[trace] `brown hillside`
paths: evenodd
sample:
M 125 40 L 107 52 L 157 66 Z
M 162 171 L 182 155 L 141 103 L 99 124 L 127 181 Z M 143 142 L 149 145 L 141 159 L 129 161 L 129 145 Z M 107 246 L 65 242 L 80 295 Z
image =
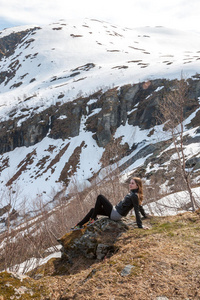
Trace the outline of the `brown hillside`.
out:
M 200 215 L 199 213 L 187 213 L 177 216 L 161 218 L 156 218 L 143 222 L 150 226 L 150 230 L 131 229 L 121 235 L 116 244 L 119 249 L 113 256 L 100 262 L 96 262 L 88 268 L 86 262 L 78 261 L 71 267 L 71 275 L 67 276 L 56 276 L 48 279 L 53 299 L 113 299 L 117 300 L 126 299 L 135 299 L 139 300 L 154 299 L 159 299 L 159 297 L 167 297 L 165 299 L 200 299 Z M 130 275 L 122 276 L 121 271 L 128 265 L 133 266 Z
M 35 299 L 89 299 L 113 299 L 117 300 L 126 299 L 156 300 L 161 299 L 169 300 L 178 299 L 200 299 L 200 261 L 199 257 L 200 251 L 200 210 L 193 213 L 186 213 L 168 217 L 154 217 L 149 220 L 145 220 L 144 225 L 149 225 L 149 230 L 143 230 L 136 228 L 131 228 L 120 236 L 115 244 L 118 251 L 112 256 L 101 261 L 79 258 L 70 263 L 60 259 L 52 259 L 44 266 L 40 267 L 34 275 L 41 279 L 35 280 L 34 291 L 36 296 L 35 286 L 38 286 L 38 290 L 42 288 L 49 291 L 46 293 L 41 292 Z M 6 296 L 6 291 L 8 280 L 6 276 L 1 276 L 1 282 L 0 295 L 2 295 L 2 299 L 11 299 Z M 121 273 L 128 264 L 132 266 L 130 274 L 125 276 Z M 30 283 L 29 286 L 29 296 L 26 292 L 18 299 L 32 299 L 30 293 Z M 33 286 L 33 279 L 30 278 L 31 285 Z M 23 279 L 21 285 L 25 285 Z

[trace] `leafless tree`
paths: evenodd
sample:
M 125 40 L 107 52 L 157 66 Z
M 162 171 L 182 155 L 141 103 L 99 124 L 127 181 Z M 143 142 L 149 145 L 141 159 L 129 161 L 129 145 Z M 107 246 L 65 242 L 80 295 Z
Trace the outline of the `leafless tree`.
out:
M 175 80 L 175 84 L 169 93 L 163 99 L 159 105 L 159 110 L 160 114 L 158 118 L 160 122 L 165 124 L 164 129 L 170 132 L 171 138 L 178 158 L 177 160 L 179 167 L 179 169 L 187 190 L 189 194 L 192 210 L 195 211 L 195 201 L 192 192 L 190 178 L 190 174 L 186 168 L 186 158 L 184 152 L 184 121 L 186 117 L 186 108 L 188 104 L 188 84 L 186 80 L 182 79 L 180 80 Z

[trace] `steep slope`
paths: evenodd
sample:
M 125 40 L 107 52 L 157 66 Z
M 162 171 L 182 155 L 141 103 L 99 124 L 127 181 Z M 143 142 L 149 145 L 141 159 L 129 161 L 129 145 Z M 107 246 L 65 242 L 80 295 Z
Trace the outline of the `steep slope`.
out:
M 196 253 L 199 253 L 199 214 L 186 213 L 175 217 L 155 218 L 151 220 L 151 229 L 147 231 L 136 229 L 130 229 L 127 233 L 123 233 L 115 244 L 115 247 L 119 249 L 114 255 L 94 264 L 89 269 L 86 261 L 80 261 L 71 266 L 71 276 L 67 276 L 66 281 L 61 280 L 62 291 L 60 292 L 63 299 L 68 299 L 72 298 L 77 299 L 92 299 L 90 298 L 103 299 L 113 298 L 120 299 L 159 299 L 160 296 L 166 299 L 177 299 L 188 298 L 197 299 L 200 297 L 199 290 L 199 262 L 196 258 Z M 56 262 L 60 261 L 56 259 L 49 262 L 42 270 L 46 275 L 58 271 L 62 272 L 62 265 L 56 269 Z M 59 294 L 59 289 L 56 289 L 55 294 Z M 56 288 L 54 283 L 52 288 Z M 57 276 L 55 278 L 59 280 Z
M 145 222 L 151 227 L 150 230 L 141 230 L 132 226 L 124 233 L 122 233 L 114 243 L 115 251 L 111 257 L 109 256 L 103 259 L 86 258 L 80 256 L 70 262 L 64 259 L 57 258 L 53 258 L 44 265 L 29 273 L 32 278 L 5 272 L 0 273 L 0 294 L 7 299 L 20 296 L 26 299 L 50 299 L 54 300 L 59 299 L 130 299 L 164 299 L 168 300 L 175 299 L 199 299 L 200 295 L 199 288 L 199 261 L 197 257 L 199 252 L 200 224 L 199 212 L 193 213 L 188 213 L 162 218 L 155 217 Z M 105 234 L 107 238 L 112 237 L 112 230 L 107 230 Z M 130 218 L 127 221 L 132 224 L 134 219 Z
M 17 208 L 32 210 L 41 205 L 34 202 L 51 202 L 57 193 L 66 187 L 69 194 L 78 186 L 80 190 L 90 185 L 99 176 L 99 180 L 107 175 L 107 170 L 102 168 L 117 162 L 121 172 L 125 174 L 145 164 L 146 171 L 139 173 L 148 179 L 159 164 L 155 157 L 168 146 L 164 142 L 170 138 L 163 130 L 163 124 L 157 125 L 156 114 L 158 110 L 157 104 L 174 84 L 173 79 L 179 78 L 182 72 L 191 78 L 189 82 L 190 88 L 188 111 L 185 130 L 191 130 L 184 134 L 192 139 L 187 144 L 188 159 L 199 155 L 199 107 L 200 87 L 198 74 L 200 58 L 200 46 L 198 34 L 169 30 L 163 27 L 130 29 L 117 27 L 107 23 L 94 20 L 82 20 L 76 23 L 62 21 L 42 28 L 34 27 L 15 28 L 2 31 L 0 35 L 1 58 L 0 63 L 0 127 L 1 155 L 0 162 L 1 202 L 2 206 L 10 203 Z M 198 182 L 199 170 L 198 168 L 194 179 Z M 167 178 L 165 177 L 159 184 L 164 184 Z M 194 151 L 192 143 L 197 146 Z M 151 161 L 153 156 L 155 164 Z M 115 163 L 111 168 L 116 168 Z

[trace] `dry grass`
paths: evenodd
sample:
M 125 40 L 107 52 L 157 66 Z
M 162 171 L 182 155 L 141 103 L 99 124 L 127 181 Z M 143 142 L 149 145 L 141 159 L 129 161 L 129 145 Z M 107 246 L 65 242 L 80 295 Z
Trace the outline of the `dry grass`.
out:
M 120 236 L 115 244 L 115 249 L 120 249 L 112 256 L 107 258 L 102 261 L 87 259 L 80 257 L 71 264 L 64 260 L 56 259 L 51 259 L 48 263 L 32 273 L 36 278 L 40 278 L 36 282 L 49 290 L 47 299 L 53 300 L 64 299 L 110 299 L 120 300 L 122 299 L 153 300 L 160 296 L 166 296 L 169 300 L 178 299 L 200 299 L 200 263 L 199 259 L 200 247 L 200 211 L 193 213 L 185 213 L 181 215 L 168 217 L 154 217 L 150 220 L 146 220 L 142 223 L 150 227 L 150 230 L 143 230 L 136 228 L 131 228 L 125 233 Z M 41 232 L 37 231 L 37 236 L 27 227 L 29 245 L 26 244 L 26 235 L 19 240 L 20 247 L 8 245 L 12 255 L 7 252 L 7 258 L 12 257 L 11 265 L 22 262 L 29 257 L 43 257 L 44 250 L 56 243 L 55 238 L 52 241 L 51 230 L 58 237 L 63 235 L 85 213 L 81 208 L 88 210 L 93 204 L 97 195 L 103 191 L 99 188 L 82 195 L 77 194 L 74 201 L 68 203 L 60 203 L 60 209 L 54 211 L 55 216 L 44 212 L 41 219 L 42 226 L 38 225 L 35 229 L 41 228 Z M 125 187 L 121 187 L 116 195 L 112 194 L 116 189 L 115 185 L 118 182 L 114 182 L 113 186 L 104 184 L 103 192 L 114 204 L 114 200 L 119 199 L 124 192 Z M 122 271 L 127 264 L 133 266 L 130 276 L 121 276 Z M 75 217 L 74 212 L 76 207 L 80 207 L 80 212 Z M 0 265 L 5 265 L 2 253 Z
M 172 217 L 156 218 L 143 222 L 151 226 L 150 230 L 131 229 L 122 235 L 118 240 L 116 246 L 120 249 L 113 256 L 102 261 L 93 261 L 93 263 L 80 258 L 71 265 L 65 262 L 56 260 L 48 265 L 54 265 L 53 270 L 54 276 L 45 277 L 41 280 L 45 280 L 51 291 L 51 299 L 105 299 L 119 300 L 124 299 L 139 299 L 144 300 L 164 296 L 171 300 L 176 299 L 200 299 L 200 262 L 199 258 L 200 248 L 200 216 L 196 213 L 185 213 L 185 214 Z M 127 276 L 121 276 L 121 272 L 128 263 L 133 266 L 131 274 Z M 56 267 L 62 274 L 55 276 Z M 47 265 L 46 269 L 47 275 L 53 275 L 47 272 Z

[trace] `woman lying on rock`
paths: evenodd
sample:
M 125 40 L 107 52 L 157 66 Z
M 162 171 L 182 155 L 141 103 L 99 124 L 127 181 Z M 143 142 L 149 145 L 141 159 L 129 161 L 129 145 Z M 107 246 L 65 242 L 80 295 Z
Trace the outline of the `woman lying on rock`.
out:
M 143 228 L 140 213 L 142 214 L 144 218 L 148 218 L 147 217 L 142 206 L 143 195 L 143 191 L 142 182 L 140 178 L 134 177 L 130 180 L 129 186 L 130 192 L 125 196 L 123 200 L 119 202 L 115 207 L 110 202 L 106 197 L 102 195 L 98 195 L 95 205 L 95 207 L 91 209 L 88 213 L 76 226 L 71 229 L 76 230 L 83 228 L 84 224 L 90 225 L 94 223 L 97 219 L 97 215 L 108 216 L 112 220 L 117 221 L 124 217 L 129 213 L 132 208 L 134 208 L 136 218 L 136 222 L 139 228 Z

